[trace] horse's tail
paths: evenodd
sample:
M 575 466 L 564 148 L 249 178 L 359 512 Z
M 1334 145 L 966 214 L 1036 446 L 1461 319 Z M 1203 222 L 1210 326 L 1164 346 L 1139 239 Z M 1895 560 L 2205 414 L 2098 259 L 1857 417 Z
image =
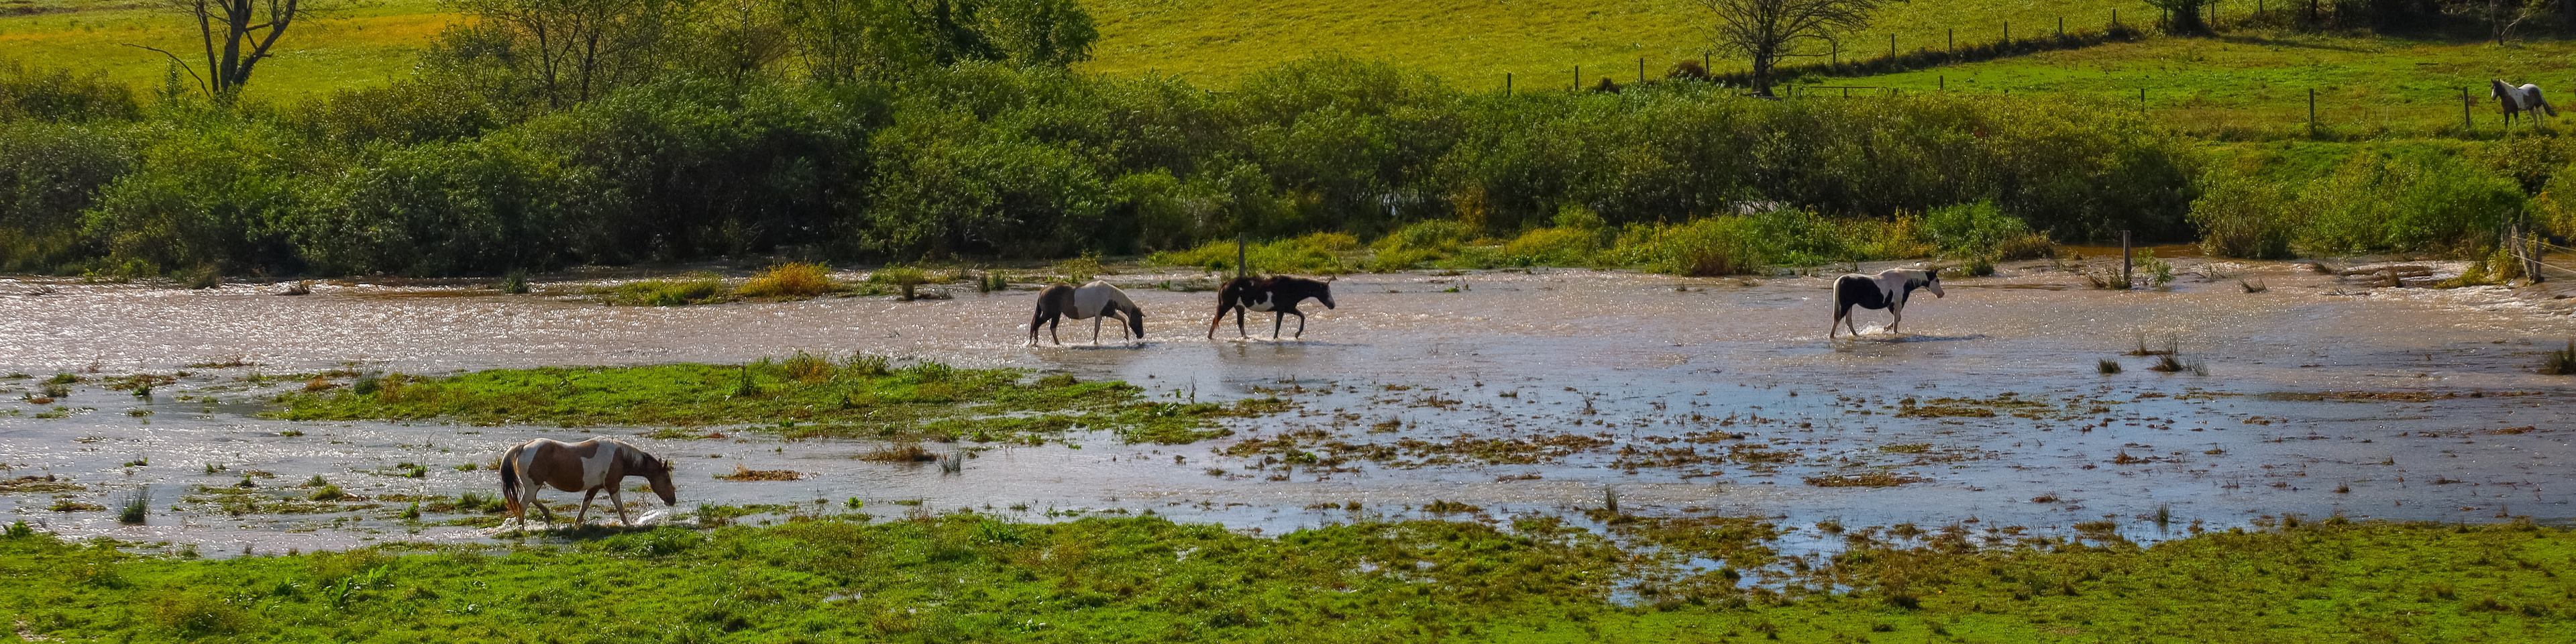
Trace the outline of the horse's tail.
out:
M 2532 94 L 2533 101 L 2537 104 L 2537 107 L 2545 114 L 2553 117 L 2558 115 L 2553 107 L 2539 91 L 2535 89 Z
M 521 486 L 519 466 L 517 462 L 521 453 L 525 446 L 518 446 L 505 451 L 500 463 L 499 470 L 502 481 L 501 490 L 508 513 L 515 516 L 524 516 L 524 510 L 520 492 Z

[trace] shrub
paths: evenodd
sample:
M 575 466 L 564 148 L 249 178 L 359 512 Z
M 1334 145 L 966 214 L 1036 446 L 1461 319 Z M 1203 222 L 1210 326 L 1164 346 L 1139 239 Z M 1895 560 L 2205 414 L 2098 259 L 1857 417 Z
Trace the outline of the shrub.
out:
M 2454 251 L 2491 244 L 2504 216 L 2524 206 L 2524 196 L 2512 180 L 2438 152 L 2396 152 L 2374 149 L 2354 154 L 2329 175 L 2305 187 L 2301 206 L 2311 211 L 2300 242 L 2327 252 L 2360 254 L 2393 252 Z
M 1622 264 L 1641 266 L 1650 271 L 1691 276 L 1719 276 L 1749 273 L 1761 269 L 1766 263 L 1755 222 L 1749 218 L 1729 216 L 1705 218 L 1684 224 L 1657 226 L 1632 226 L 1622 234 L 1611 254 Z
M 748 297 L 775 298 L 809 298 L 836 290 L 837 286 L 828 278 L 828 270 L 820 264 L 799 262 L 779 265 L 752 279 L 736 290 L 738 294 Z
M 903 301 L 915 300 L 917 287 L 931 282 L 931 276 L 921 268 L 906 266 L 888 266 L 870 274 L 866 281 L 871 283 L 891 285 L 899 289 L 899 299 Z
M 2021 220 L 2004 214 L 1988 200 L 1973 203 L 1949 205 L 1932 209 L 1924 215 L 1922 225 L 1924 231 L 1941 251 L 1956 256 L 1972 256 L 1993 253 L 2005 242 L 2031 234 L 2027 224 Z
M 2300 225 L 2296 200 L 2276 183 L 2231 172 L 2213 172 L 2203 176 L 2200 197 L 2192 203 L 2189 219 L 2200 231 L 2202 252 L 2214 257 L 2262 259 L 2278 259 L 2291 257 L 2290 244 Z
M 1244 248 L 1245 260 L 1253 270 L 1253 274 L 1270 273 L 1330 274 L 1350 272 L 1339 256 L 1361 248 L 1353 235 L 1339 233 L 1316 233 L 1300 237 L 1250 245 Z M 1229 272 L 1234 268 L 1236 245 L 1230 240 L 1209 242 L 1185 251 L 1156 253 L 1148 257 L 1149 264 L 1202 267 L 1212 271 Z

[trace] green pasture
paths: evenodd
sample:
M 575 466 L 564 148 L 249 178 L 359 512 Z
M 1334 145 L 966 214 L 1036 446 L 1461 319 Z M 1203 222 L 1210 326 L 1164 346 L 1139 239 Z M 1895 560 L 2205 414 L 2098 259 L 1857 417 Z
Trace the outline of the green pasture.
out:
M 1847 552 L 1759 570 L 1693 568 L 1675 555 L 1694 547 L 1615 519 L 1607 536 L 1552 519 L 1406 520 L 1407 508 L 1351 509 L 1352 521 L 1267 537 L 1144 516 L 1031 525 L 974 512 L 939 514 L 915 507 L 900 521 L 815 510 L 775 526 L 617 533 L 598 529 L 496 547 L 389 544 L 355 551 L 206 559 L 196 549 L 109 542 L 73 543 L 15 526 L 0 545 L 0 640 L 453 642 L 1073 642 L 1106 641 L 1311 642 L 2565 642 L 2576 636 L 2575 543 L 2565 531 L 2522 523 L 2475 526 L 2286 521 L 2249 532 L 2214 532 L 2144 548 L 2102 531 L 2084 539 L 2017 537 L 1969 526 L 1853 530 Z
M 168 56 L 128 44 L 162 49 L 176 54 L 203 72 L 204 56 L 192 19 L 146 4 L 100 0 L 13 0 L 0 6 L 0 60 L 12 60 L 29 66 L 99 72 L 142 89 L 158 88 L 170 72 Z M 334 9 L 292 26 L 273 51 L 274 57 L 258 66 L 248 90 L 251 97 L 292 102 L 344 88 L 382 84 L 409 74 L 416 54 L 455 18 L 431 0 L 368 0 L 333 4 Z

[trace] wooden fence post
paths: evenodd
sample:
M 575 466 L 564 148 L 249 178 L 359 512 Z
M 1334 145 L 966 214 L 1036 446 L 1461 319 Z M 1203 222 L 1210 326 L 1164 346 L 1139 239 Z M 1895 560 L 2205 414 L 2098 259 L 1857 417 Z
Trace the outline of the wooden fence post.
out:
M 1511 96 L 1513 91 L 1513 77 L 1512 73 L 1508 72 L 1506 74 L 1506 97 Z
M 1896 56 L 1896 36 L 1892 32 L 1889 36 L 1889 44 L 1888 57 L 1893 60 Z
M 2312 137 L 2317 136 L 2318 126 L 2316 114 L 2316 92 L 2312 87 L 2308 91 L 2308 107 L 2309 123 Z
M 1237 242 L 1237 277 L 1240 278 L 1249 276 L 1246 264 L 1246 238 L 1244 233 L 1239 232 Z
M 1638 62 L 1638 82 L 1641 83 L 1645 82 L 1645 58 L 1641 57 Z
M 2122 230 L 2123 265 L 2121 289 L 2125 290 L 2131 288 L 2132 283 L 2132 263 L 2133 255 L 2130 230 Z
M 1583 84 L 1579 65 L 1574 65 L 1574 91 L 1578 92 L 1582 91 Z
M 2463 109 L 2464 131 L 2464 135 L 2473 131 L 2473 122 L 2471 114 L 2473 103 L 2470 97 L 2468 88 L 2464 87 L 2461 90 L 2461 96 Z
M 1950 28 L 1948 32 L 1947 40 L 1949 53 L 1955 55 L 1956 46 L 1955 43 L 1955 28 Z

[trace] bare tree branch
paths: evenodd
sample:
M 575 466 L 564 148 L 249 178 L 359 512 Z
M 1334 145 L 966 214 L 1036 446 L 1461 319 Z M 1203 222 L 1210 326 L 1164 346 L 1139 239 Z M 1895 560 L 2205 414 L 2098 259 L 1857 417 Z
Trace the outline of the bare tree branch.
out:
M 128 43 L 124 43 L 124 46 L 139 48 L 161 53 L 170 58 L 173 65 L 185 71 L 199 83 L 201 91 L 206 91 L 211 97 L 212 91 L 203 77 L 183 62 L 172 52 L 158 48 Z

